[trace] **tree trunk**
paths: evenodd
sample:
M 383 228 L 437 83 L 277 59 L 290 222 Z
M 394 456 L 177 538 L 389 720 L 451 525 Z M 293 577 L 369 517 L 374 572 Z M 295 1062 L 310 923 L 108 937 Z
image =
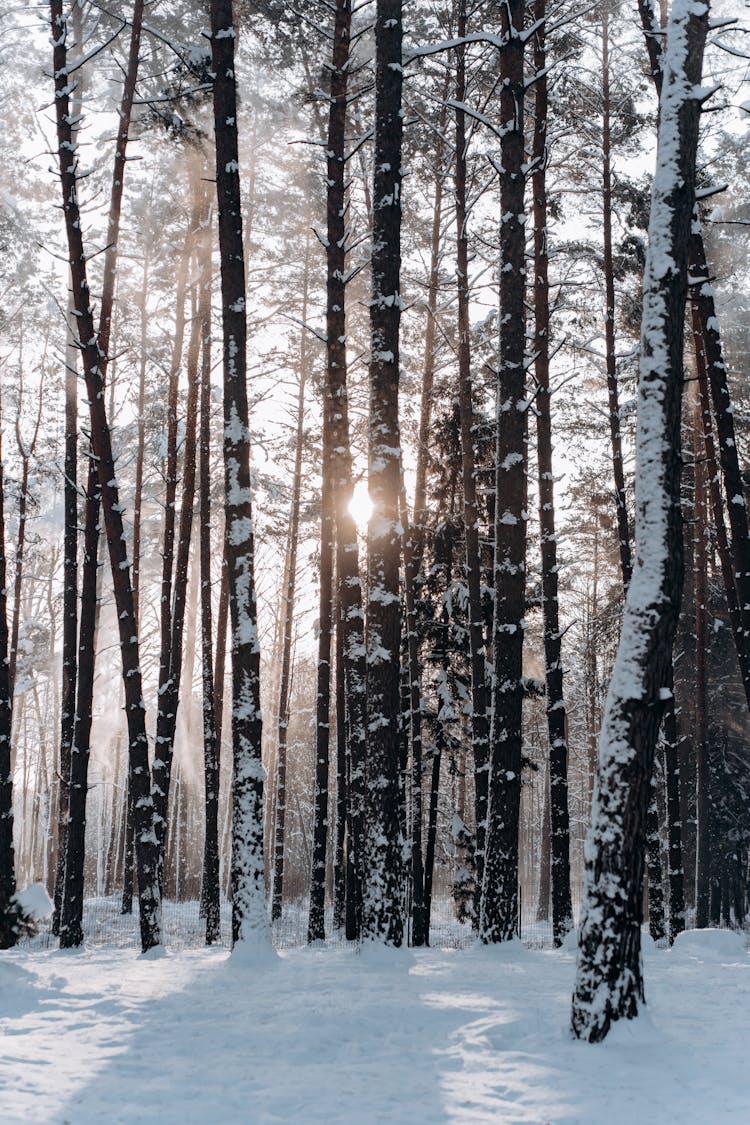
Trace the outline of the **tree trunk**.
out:
M 727 379 L 727 369 L 723 357 L 712 287 L 697 215 L 693 223 L 690 247 L 690 273 L 692 285 L 691 293 L 701 332 L 702 343 L 700 363 L 705 367 L 715 418 L 719 449 L 719 461 L 724 488 L 731 537 L 729 546 L 734 570 L 734 578 L 742 638 L 737 650 L 746 698 L 750 708 L 750 526 L 735 434 L 734 416 Z M 733 599 L 728 591 L 731 612 Z
M 615 302 L 612 225 L 611 119 L 610 71 L 609 58 L 609 12 L 605 3 L 602 8 L 602 146 L 603 262 L 605 286 L 605 344 L 611 449 L 621 571 L 625 592 L 628 587 L 632 572 L 632 559 L 626 499 L 616 358 L 615 329 Z
M 350 941 L 359 936 L 361 926 L 364 849 L 365 767 L 367 756 L 367 736 L 366 657 L 357 529 L 349 507 L 353 488 L 348 406 L 346 339 L 346 298 L 348 237 L 346 187 L 346 136 L 351 0 L 338 0 L 336 14 L 327 143 L 326 336 L 326 363 L 324 408 L 328 416 L 335 523 L 337 592 L 343 651 L 346 705 L 346 789 L 347 793 L 346 914 L 346 936 Z
M 31 439 L 27 444 L 23 439 L 21 429 L 21 421 L 23 394 L 23 334 L 19 345 L 20 361 L 18 410 L 16 416 L 15 429 L 18 451 L 21 461 L 21 476 L 19 492 L 17 542 L 15 560 L 14 593 L 9 666 L 11 701 L 15 690 L 20 623 L 27 519 L 29 475 L 30 465 L 36 447 L 41 420 L 43 403 L 43 375 L 40 380 L 38 409 L 35 425 Z
M 485 636 L 481 589 L 482 567 L 479 531 L 474 436 L 475 418 L 472 386 L 468 262 L 467 195 L 467 143 L 464 111 L 457 107 L 455 123 L 456 150 L 455 163 L 456 256 L 458 339 L 458 367 L 466 576 L 468 595 L 472 703 L 471 720 L 471 736 L 474 765 L 476 837 L 475 852 L 475 926 L 478 922 L 483 873 L 487 809 L 489 765 L 489 724 Z M 456 51 L 456 104 L 463 105 L 466 95 L 465 48 L 462 44 Z M 467 25 L 465 0 L 461 0 L 458 12 L 457 34 L 460 39 L 465 37 Z
M 696 854 L 696 928 L 706 928 L 709 923 L 709 885 L 711 870 L 710 825 L 710 776 L 708 750 L 707 670 L 706 663 L 708 643 L 708 599 L 706 470 L 700 433 L 701 429 L 700 404 L 696 404 L 693 416 L 694 459 L 693 552 L 693 569 L 695 616 L 695 668 L 694 723 L 697 771 L 696 809 L 697 829 Z
M 224 350 L 225 557 L 227 567 L 232 633 L 232 736 L 233 742 L 232 943 L 265 945 L 270 941 L 265 905 L 263 846 L 263 772 L 261 748 L 260 661 L 254 571 L 254 542 L 250 474 L 250 444 L 248 424 L 246 343 L 246 295 L 238 150 L 237 101 L 232 0 L 210 0 L 212 65 L 215 76 L 213 90 Z
M 680 504 L 680 426 L 683 377 L 682 353 L 688 265 L 687 252 L 693 208 L 700 104 L 695 92 L 700 85 L 703 53 L 708 21 L 708 7 L 692 8 L 683 0 L 674 0 L 670 17 L 649 233 L 649 246 L 644 277 L 636 469 L 636 570 L 628 590 L 620 641 L 603 724 L 591 830 L 588 837 L 577 978 L 573 1000 L 572 1027 L 575 1036 L 597 1042 L 605 1037 L 613 1020 L 635 1016 L 643 996 L 640 950 L 645 829 L 654 751 L 668 687 L 670 659 L 682 587 L 682 534 Z
M 648 919 L 650 936 L 656 942 L 664 938 L 665 930 L 664 900 L 661 861 L 661 847 L 657 798 L 657 784 L 655 775 L 652 779 L 651 791 L 646 814 L 646 845 L 648 880 Z
M 140 904 L 141 941 L 144 951 L 159 943 L 161 918 L 156 861 L 154 808 L 151 792 L 137 630 L 123 522 L 110 435 L 104 400 L 104 377 L 106 369 L 111 300 L 107 309 L 104 296 L 113 296 L 115 247 L 117 243 L 125 154 L 139 50 L 142 0 L 136 0 L 131 33 L 131 46 L 118 134 L 107 245 L 112 249 L 105 260 L 105 284 L 102 305 L 102 333 L 97 333 L 93 320 L 77 193 L 78 174 L 71 124 L 66 42 L 67 28 L 61 0 L 49 0 L 53 46 L 59 160 L 63 202 L 78 333 L 91 418 L 91 437 L 102 497 L 120 638 L 134 799 Z
M 2 428 L 0 425 L 0 949 L 12 948 L 16 944 L 17 934 L 8 917 L 11 901 L 16 892 L 15 859 L 13 833 L 13 775 L 11 759 L 11 727 L 12 713 L 8 656 L 9 638 L 8 634 L 4 502 L 4 471 L 2 455 Z
M 346 907 L 347 827 L 347 762 L 346 680 L 342 612 L 340 592 L 340 579 L 337 571 L 336 582 L 336 641 L 335 666 L 336 734 L 336 834 L 334 860 L 334 900 L 333 929 L 339 929 L 344 925 Z
M 198 310 L 198 300 L 194 286 L 191 301 L 191 327 L 187 358 L 188 391 L 186 408 L 181 502 L 170 616 L 169 673 L 165 683 L 160 685 L 156 725 L 155 752 L 153 767 L 153 786 L 160 854 L 160 867 L 163 867 L 163 856 L 182 673 L 183 655 L 183 638 L 187 605 L 188 580 L 195 497 L 199 376 L 202 325 Z M 208 233 L 208 201 L 199 202 L 198 194 L 201 189 L 193 182 L 192 230 L 200 232 L 202 245 L 197 250 L 199 269 L 208 251 L 206 240 Z M 192 684 L 187 680 L 188 706 Z
M 147 306 L 150 278 L 150 255 L 147 247 L 144 253 L 142 287 L 140 301 L 140 347 L 137 419 L 136 473 L 135 480 L 133 520 L 133 592 L 136 620 L 139 621 L 140 583 L 141 527 L 145 447 L 145 402 L 147 359 Z
M 54 894 L 53 934 L 58 935 L 65 874 L 65 843 L 68 819 L 72 745 L 74 736 L 76 704 L 78 623 L 78 501 L 77 478 L 78 469 L 77 354 L 70 331 L 66 353 L 65 394 L 64 526 L 62 679 L 57 838 L 57 855 Z M 74 34 L 80 43 L 80 30 L 74 21 Z M 74 7 L 74 20 L 81 10 L 77 3 Z
M 544 20 L 547 0 L 535 0 L 534 19 L 540 24 L 534 38 L 535 108 L 532 187 L 534 219 L 534 367 L 537 385 L 536 402 L 539 506 L 547 720 L 549 736 L 549 778 L 551 871 L 553 938 L 558 947 L 573 925 L 570 883 L 568 787 L 567 772 L 567 717 L 563 691 L 562 636 L 559 623 L 557 538 L 555 529 L 554 478 L 552 456 L 551 397 L 549 359 L 549 331 L 550 315 L 548 271 L 546 170 L 548 155 L 546 142 L 548 106 Z
M 663 732 L 665 746 L 664 765 L 666 776 L 666 790 L 668 849 L 669 895 L 669 945 L 673 943 L 677 935 L 685 929 L 684 871 L 682 841 L 682 826 L 680 806 L 680 738 L 678 730 L 675 706 L 673 664 L 670 659 L 667 682 L 668 697 L 665 704 Z
M 408 721 L 411 738 L 411 777 L 410 781 L 411 811 L 411 913 L 412 921 L 411 944 L 416 947 L 426 945 L 428 937 L 424 904 L 424 866 L 422 842 L 422 782 L 423 766 L 421 713 L 422 709 L 421 686 L 421 673 L 416 609 L 417 563 L 415 556 L 415 536 L 409 520 L 402 469 L 400 479 L 402 538 L 404 565 L 405 623 L 407 653 L 406 668 L 406 703 L 404 714 Z
M 363 933 L 368 938 L 399 946 L 404 938 L 401 899 L 401 836 L 399 818 L 399 716 L 400 712 L 399 655 L 401 630 L 399 493 L 400 471 L 400 441 L 398 412 L 400 296 L 401 156 L 402 126 L 402 0 L 378 0 L 376 14 L 375 122 L 370 322 L 371 350 L 369 373 L 370 401 L 368 445 L 368 475 L 372 512 L 368 532 L 367 618 L 366 623 L 368 732 L 367 769 L 367 821 L 363 899 Z
M 511 0 L 502 11 L 503 48 L 500 52 L 500 118 L 505 123 L 500 148 L 500 310 L 499 357 L 496 392 L 495 509 L 493 657 L 494 668 L 488 820 L 479 934 L 486 943 L 510 940 L 516 935 L 518 910 L 518 842 L 522 757 L 522 663 L 525 604 L 527 421 L 524 352 L 525 233 L 524 170 L 524 42 L 522 35 L 525 7 L 523 0 Z
M 202 874 L 201 903 L 206 922 L 206 945 L 219 941 L 221 934 L 220 901 L 220 859 L 218 822 L 220 775 L 220 748 L 218 744 L 215 711 L 211 558 L 211 333 L 211 279 L 212 269 L 210 246 L 207 239 L 199 242 L 199 315 L 201 338 L 200 424 L 199 445 L 201 627 L 202 697 L 205 797 L 205 829 Z M 206 208 L 204 218 L 208 228 L 210 212 Z

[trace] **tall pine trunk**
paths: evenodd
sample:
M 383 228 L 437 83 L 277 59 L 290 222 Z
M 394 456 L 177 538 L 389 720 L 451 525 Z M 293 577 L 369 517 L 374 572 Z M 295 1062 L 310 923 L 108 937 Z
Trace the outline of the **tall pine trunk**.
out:
M 701 439 L 701 413 L 699 403 L 693 413 L 694 487 L 693 520 L 693 582 L 695 617 L 695 647 L 694 734 L 696 757 L 696 820 L 697 824 L 696 853 L 696 928 L 706 928 L 709 924 L 709 890 L 711 870 L 710 829 L 710 788 L 707 685 L 708 613 L 708 588 L 706 467 L 703 457 L 703 443 Z
M 235 37 L 231 0 L 211 0 L 211 42 L 214 77 L 213 93 L 223 329 L 225 517 L 225 554 L 231 624 L 233 780 L 232 854 L 232 943 L 266 945 L 270 940 L 266 916 L 263 850 L 263 772 L 261 748 L 262 722 L 260 699 L 260 652 L 257 624 L 247 391 L 247 354 L 246 293 L 238 148 Z
M 77 193 L 78 171 L 72 127 L 67 60 L 67 25 L 61 0 L 50 0 L 59 164 L 76 321 L 90 411 L 91 439 L 102 500 L 119 630 L 130 752 L 130 774 L 133 791 L 140 906 L 141 943 L 144 951 L 160 942 L 161 910 L 157 875 L 154 810 L 151 791 L 138 639 L 129 564 L 110 433 L 104 401 L 104 382 L 107 360 L 126 149 L 139 55 L 143 0 L 136 0 L 131 28 L 130 51 L 117 136 L 108 229 L 108 250 L 105 259 L 100 331 L 94 325 Z M 67 862 L 60 944 L 79 944 L 83 872 L 74 872 Z M 65 914 L 69 875 L 74 880 L 77 902 L 66 927 Z M 80 794 L 84 806 L 78 829 L 85 829 L 85 784 Z M 80 754 L 79 762 L 87 761 L 87 755 Z M 73 779 L 71 773 L 71 804 L 73 797 Z
M 455 179 L 457 308 L 459 397 L 465 549 L 465 564 L 468 599 L 472 702 L 471 719 L 471 736 L 474 766 L 476 838 L 475 847 L 475 925 L 478 921 L 484 861 L 489 771 L 489 724 L 485 635 L 481 588 L 482 575 L 475 456 L 475 421 L 471 365 L 469 263 L 467 217 L 467 142 L 464 110 L 457 107 L 455 119 Z M 456 102 L 459 107 L 464 103 L 466 95 L 465 45 L 460 45 L 456 51 Z M 467 24 L 465 0 L 460 0 L 457 27 L 458 39 L 466 37 Z
M 335 19 L 327 145 L 326 332 L 326 364 L 324 402 L 330 443 L 332 488 L 335 513 L 337 608 L 340 632 L 346 712 L 339 717 L 339 731 L 346 731 L 342 762 L 346 792 L 346 937 L 351 940 L 360 934 L 362 901 L 365 797 L 364 792 L 367 734 L 366 667 L 362 589 L 360 577 L 357 529 L 349 508 L 353 490 L 348 401 L 346 338 L 346 301 L 348 237 L 346 187 L 346 132 L 350 54 L 351 0 L 338 0 Z
M 401 897 L 400 764 L 399 715 L 400 711 L 399 658 L 401 625 L 399 492 L 400 476 L 400 443 L 398 405 L 399 374 L 401 181 L 402 103 L 402 0 L 377 0 L 375 33 L 376 69 L 370 321 L 371 349 L 369 372 L 370 403 L 368 441 L 368 480 L 373 512 L 368 527 L 367 621 L 366 626 L 368 735 L 366 779 L 367 799 L 362 931 L 365 937 L 399 946 L 404 936 Z
M 218 821 L 220 777 L 220 749 L 217 738 L 214 684 L 211 537 L 211 289 L 210 209 L 203 210 L 206 236 L 198 239 L 199 295 L 198 313 L 201 335 L 200 425 L 199 442 L 200 538 L 201 649 L 203 735 L 205 792 L 204 803 L 205 825 L 201 891 L 201 903 L 206 922 L 206 944 L 212 944 L 221 938 L 220 900 L 220 857 Z
M 496 392 L 494 596 L 493 645 L 494 674 L 491 737 L 491 765 L 480 924 L 480 936 L 485 943 L 509 940 L 516 934 L 518 910 L 518 844 L 522 757 L 522 666 L 525 607 L 525 583 L 527 468 L 527 405 L 525 379 L 525 325 L 524 79 L 523 0 L 511 0 L 502 10 L 503 47 L 500 52 L 500 117 L 502 125 L 500 187 L 500 306 L 499 351 Z
M 534 38 L 535 107 L 532 188 L 534 224 L 534 352 L 535 358 L 539 509 L 547 719 L 549 736 L 550 865 L 554 943 L 559 946 L 573 925 L 570 880 L 568 787 L 567 774 L 567 718 L 563 690 L 562 641 L 559 618 L 558 593 L 558 566 L 552 449 L 551 403 L 549 341 L 550 313 L 548 270 L 546 166 L 548 161 L 547 138 L 548 101 L 544 21 L 547 0 L 535 0 L 534 17 L 539 26 Z
M 605 289 L 605 346 L 611 451 L 617 522 L 619 553 L 623 584 L 626 592 L 630 581 L 632 570 L 632 556 L 626 499 L 616 354 L 615 325 L 615 298 L 612 223 L 611 115 L 609 44 L 609 13 L 606 3 L 602 8 L 602 202 L 603 262 Z
M 645 826 L 655 747 L 669 684 L 672 648 L 682 587 L 682 525 L 680 507 L 680 430 L 683 375 L 683 332 L 687 290 L 688 246 L 695 192 L 695 166 L 700 116 L 699 92 L 709 7 L 674 0 L 669 21 L 647 256 L 644 277 L 636 459 L 636 564 L 626 600 L 621 636 L 604 717 L 591 828 L 588 836 L 577 976 L 572 1009 L 572 1030 L 579 1039 L 603 1040 L 614 1020 L 636 1016 L 643 994 L 640 939 L 642 917 Z
M 12 948 L 16 944 L 17 935 L 7 915 L 16 889 L 15 860 L 13 834 L 13 775 L 11 757 L 11 728 L 12 712 L 8 658 L 9 638 L 7 611 L 4 495 L 4 470 L 2 454 L 2 429 L 0 426 L 0 949 Z

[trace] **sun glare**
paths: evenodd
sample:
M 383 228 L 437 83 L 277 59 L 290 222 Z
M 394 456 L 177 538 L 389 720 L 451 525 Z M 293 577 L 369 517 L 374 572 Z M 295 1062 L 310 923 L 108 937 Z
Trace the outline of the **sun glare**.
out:
M 366 529 L 369 520 L 372 513 L 373 505 L 368 491 L 366 481 L 360 480 L 354 486 L 352 498 L 349 504 L 349 511 L 357 524 L 358 530 L 362 531 Z

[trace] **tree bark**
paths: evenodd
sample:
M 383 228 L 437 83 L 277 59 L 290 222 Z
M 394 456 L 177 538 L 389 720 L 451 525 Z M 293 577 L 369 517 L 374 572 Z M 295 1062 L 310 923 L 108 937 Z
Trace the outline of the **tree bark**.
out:
M 57 850 L 52 933 L 58 936 L 59 930 L 65 874 L 65 859 L 72 749 L 75 727 L 77 672 L 78 616 L 78 399 L 77 384 L 78 378 L 76 340 L 72 328 L 74 309 L 71 298 L 69 302 L 65 373 L 64 547 L 63 578 L 63 630 L 61 714 L 58 799 Z M 76 0 L 71 10 L 71 27 L 79 58 L 82 50 L 83 29 L 81 0 Z M 80 120 L 82 105 L 82 77 L 79 73 L 77 86 L 71 97 L 71 110 L 74 120 Z M 78 130 L 74 123 L 71 129 L 73 142 L 77 140 Z
M 213 89 L 224 352 L 225 559 L 227 564 L 231 621 L 233 780 L 232 876 L 232 944 L 267 945 L 270 941 L 265 905 L 263 846 L 263 772 L 261 748 L 260 661 L 254 570 L 254 540 L 250 475 L 250 439 L 248 427 L 246 294 L 238 149 L 237 96 L 234 56 L 235 33 L 231 0 L 210 0 L 212 65 L 215 76 Z
M 0 425 L 0 921 L 0 949 L 12 948 L 17 943 L 17 933 L 7 917 L 16 888 L 15 861 L 13 833 L 13 775 L 11 759 L 11 727 L 12 711 L 8 657 L 9 639 L 7 606 L 4 499 L 4 469 L 2 455 L 2 428 Z
M 346 346 L 346 300 L 348 240 L 346 185 L 346 130 L 348 95 L 351 0 L 339 0 L 336 11 L 327 142 L 326 333 L 326 365 L 324 402 L 330 438 L 332 487 L 335 517 L 337 593 L 342 638 L 346 704 L 346 788 L 347 792 L 346 937 L 352 941 L 361 931 L 364 848 L 365 768 L 367 757 L 367 733 L 366 658 L 362 588 L 360 576 L 357 529 L 349 507 L 353 489 L 348 402 L 348 380 Z
M 21 611 L 28 503 L 29 473 L 31 461 L 35 451 L 41 422 L 43 402 L 43 375 L 40 381 L 38 408 L 35 424 L 30 441 L 26 443 L 22 437 L 21 421 L 24 382 L 23 375 L 23 328 L 19 348 L 20 357 L 19 386 L 19 398 L 15 424 L 16 443 L 21 461 L 21 477 L 19 491 L 17 541 L 15 559 L 14 594 L 9 663 L 10 688 L 12 701 L 15 690 Z
M 150 278 L 150 253 L 147 246 L 144 253 L 142 284 L 140 303 L 140 345 L 137 417 L 136 473 L 135 480 L 133 518 L 133 594 L 136 620 L 139 621 L 140 585 L 141 524 L 142 510 L 146 428 L 145 423 L 145 403 L 147 360 L 147 327 L 148 323 L 147 306 Z
M 525 581 L 527 469 L 527 408 L 524 354 L 525 324 L 524 79 L 523 0 L 511 0 L 502 10 L 503 47 L 500 53 L 500 117 L 504 127 L 500 148 L 500 307 L 499 358 L 496 388 L 495 507 L 493 658 L 495 671 L 492 697 L 491 758 L 487 831 L 479 934 L 484 942 L 510 941 L 516 934 L 518 910 L 518 842 L 522 757 L 522 662 L 525 609 Z
M 126 148 L 139 54 L 143 1 L 136 0 L 131 31 L 129 63 L 124 87 L 116 149 L 108 229 L 108 241 L 99 333 L 94 326 L 77 194 L 78 173 L 74 140 L 71 133 L 70 88 L 67 61 L 67 27 L 61 0 L 49 0 L 54 58 L 55 94 L 61 186 L 78 333 L 91 418 L 91 437 L 103 506 L 118 621 L 130 749 L 130 773 L 134 799 L 142 949 L 146 950 L 160 942 L 161 912 L 157 873 L 154 811 L 151 789 L 137 630 L 123 522 L 110 435 L 104 400 L 104 386 L 114 285 Z M 73 913 L 66 933 L 73 939 L 78 938 L 81 922 Z M 77 896 L 82 906 L 82 869 L 75 881 L 81 889 Z M 61 929 L 61 945 L 66 924 L 64 901 Z M 67 863 L 65 899 L 68 895 L 68 876 L 74 874 Z M 85 827 L 85 788 L 81 791 L 84 807 L 82 821 Z M 88 755 L 76 755 L 81 764 Z M 73 779 L 71 775 L 71 803 L 73 799 Z
M 667 693 L 671 655 L 682 585 L 682 533 L 680 503 L 680 427 L 683 378 L 683 328 L 687 292 L 688 246 L 695 190 L 695 166 L 700 114 L 699 90 L 709 7 L 674 0 L 669 23 L 644 285 L 636 458 L 636 568 L 628 590 L 621 636 L 604 718 L 591 829 L 588 837 L 577 978 L 573 1000 L 572 1029 L 577 1037 L 596 1042 L 604 1038 L 614 1020 L 634 1017 L 643 998 L 640 941 L 646 815 L 655 747 Z
M 693 525 L 693 580 L 695 615 L 695 664 L 694 721 L 697 783 L 696 802 L 697 836 L 696 843 L 696 928 L 706 928 L 709 924 L 709 904 L 711 865 L 710 832 L 710 781 L 708 735 L 707 678 L 706 662 L 708 643 L 707 615 L 708 603 L 706 469 L 700 432 L 702 428 L 699 402 L 693 413 L 694 486 Z
M 602 178 L 603 262 L 605 286 L 605 345 L 611 450 L 618 534 L 619 555 L 624 588 L 627 592 L 632 572 L 632 557 L 626 499 L 616 356 L 615 327 L 615 302 L 612 227 L 611 114 L 609 47 L 609 12 L 606 3 L 602 8 Z
M 474 766 L 476 838 L 475 851 L 475 925 L 478 921 L 483 874 L 488 794 L 490 725 L 488 711 L 486 652 L 481 586 L 482 564 L 480 545 L 475 456 L 475 421 L 471 365 L 469 262 L 467 218 L 467 142 L 464 110 L 457 108 L 455 118 L 456 155 L 455 161 L 456 263 L 457 289 L 458 367 L 466 578 L 468 597 L 472 703 L 471 718 L 471 735 Z M 466 97 L 465 47 L 461 45 L 456 50 L 456 104 L 461 107 Z M 460 0 L 457 25 L 458 39 L 464 38 L 467 30 L 466 3 Z
M 213 629 L 211 557 L 211 341 L 211 253 L 208 239 L 199 241 L 199 315 L 201 340 L 200 424 L 199 447 L 201 631 L 203 744 L 204 748 L 205 812 L 205 829 L 202 874 L 201 904 L 206 921 L 206 945 L 220 941 L 221 931 L 220 906 L 220 856 L 218 822 L 220 774 L 220 749 L 217 739 L 214 686 Z M 208 230 L 210 211 L 206 208 L 203 218 Z
M 399 662 L 401 624 L 399 494 L 400 466 L 400 441 L 398 412 L 400 297 L 401 155 L 402 129 L 402 0 L 377 0 L 375 36 L 376 70 L 370 322 L 371 350 L 369 373 L 370 403 L 368 442 L 368 475 L 372 512 L 368 530 L 367 618 L 366 623 L 368 733 L 367 764 L 367 819 L 363 897 L 363 935 L 398 947 L 404 938 L 401 899 L 401 861 L 402 845 L 399 818 L 399 715 L 400 711 Z
M 551 874 L 553 939 L 556 946 L 560 946 L 573 925 L 570 879 L 567 759 L 567 716 L 563 690 L 562 637 L 559 620 L 557 540 L 555 526 L 554 475 L 553 471 L 549 347 L 550 310 L 548 270 L 546 169 L 548 160 L 547 139 L 548 102 L 544 21 L 546 12 L 546 0 L 536 0 L 533 19 L 540 24 L 534 37 L 535 106 L 532 187 L 534 220 L 534 367 L 537 383 L 536 402 L 540 543 L 542 570 L 542 598 L 544 625 L 546 708 L 549 737 L 549 775 Z

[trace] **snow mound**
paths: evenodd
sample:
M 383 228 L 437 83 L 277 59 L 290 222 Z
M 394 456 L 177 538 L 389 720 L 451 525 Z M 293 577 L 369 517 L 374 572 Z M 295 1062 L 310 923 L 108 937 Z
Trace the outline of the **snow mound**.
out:
M 572 927 L 566 934 L 560 947 L 562 951 L 575 954 L 577 952 L 578 942 L 578 931 L 576 927 Z
M 41 921 L 52 916 L 54 905 L 42 883 L 34 883 L 22 891 L 16 893 L 15 900 L 19 905 L 25 916 L 35 921 Z
M 688 959 L 696 959 L 704 961 L 727 962 L 737 962 L 747 958 L 747 942 L 744 934 L 726 929 L 685 930 L 676 937 L 671 955 Z

